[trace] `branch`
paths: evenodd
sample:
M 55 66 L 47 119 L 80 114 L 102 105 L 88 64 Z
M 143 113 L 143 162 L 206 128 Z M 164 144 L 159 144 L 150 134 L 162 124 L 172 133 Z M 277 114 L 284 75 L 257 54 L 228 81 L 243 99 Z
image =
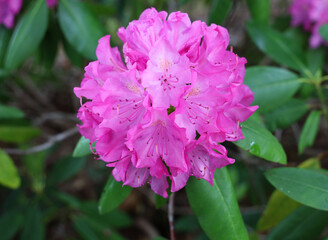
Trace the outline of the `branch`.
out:
M 68 130 L 53 136 L 49 137 L 48 141 L 44 143 L 24 150 L 22 149 L 3 149 L 6 153 L 14 155 L 26 155 L 35 153 L 43 151 L 50 148 L 51 147 L 56 143 L 64 140 L 72 136 L 77 133 L 78 133 L 78 129 L 75 127 Z
M 33 121 L 35 125 L 41 125 L 45 122 L 49 120 L 68 120 L 76 122 L 79 122 L 79 120 L 76 116 L 76 114 L 70 114 L 59 112 L 49 112 L 41 115 L 40 117 Z

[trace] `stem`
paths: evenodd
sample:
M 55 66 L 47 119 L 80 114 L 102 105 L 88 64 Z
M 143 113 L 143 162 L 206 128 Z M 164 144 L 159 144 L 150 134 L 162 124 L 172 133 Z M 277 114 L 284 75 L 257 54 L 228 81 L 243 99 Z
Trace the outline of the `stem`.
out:
M 328 113 L 327 106 L 326 106 L 324 97 L 320 83 L 316 84 L 315 84 L 318 96 L 320 100 L 323 113 L 324 116 L 326 121 L 326 126 L 327 136 L 328 138 Z
M 171 240 L 175 240 L 174 227 L 174 196 L 175 194 L 176 193 L 172 192 L 169 198 L 168 207 L 168 217 L 170 229 L 170 238 Z

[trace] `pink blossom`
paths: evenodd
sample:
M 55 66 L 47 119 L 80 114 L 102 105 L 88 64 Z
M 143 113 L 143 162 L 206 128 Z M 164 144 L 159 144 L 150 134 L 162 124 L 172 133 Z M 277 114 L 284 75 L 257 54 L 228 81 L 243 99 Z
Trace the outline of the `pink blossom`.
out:
M 247 86 L 243 85 L 246 59 L 238 57 L 232 50 L 227 50 L 229 42 L 229 34 L 225 28 L 213 24 L 209 26 L 199 21 L 191 22 L 186 13 L 174 12 L 169 15 L 165 12 L 158 12 L 153 8 L 144 11 L 138 20 L 133 21 L 125 28 L 120 28 L 118 34 L 123 42 L 123 53 L 126 64 L 123 63 L 118 48 L 110 48 L 110 36 L 100 38 L 96 53 L 98 60 L 90 63 L 85 69 L 85 75 L 80 87 L 74 89 L 76 96 L 80 98 L 82 104 L 78 116 L 82 123 L 79 127 L 80 133 L 92 142 L 96 142 L 94 152 L 113 169 L 112 173 L 115 179 L 133 187 L 139 187 L 148 181 L 154 193 L 168 197 L 167 187 L 171 186 L 170 191 L 176 192 L 185 186 L 190 176 L 204 179 L 212 184 L 215 170 L 235 162 L 227 156 L 227 151 L 221 143 L 225 141 L 235 141 L 243 138 L 240 123 L 246 120 L 258 107 L 250 105 L 253 100 L 253 94 Z
M 323 44 L 328 44 L 322 38 L 319 32 L 319 28 L 324 24 L 328 23 L 328 0 L 294 0 L 290 8 L 290 13 L 292 17 L 292 26 L 296 26 L 301 25 L 303 26 L 304 30 L 311 32 L 310 43 L 310 47 L 315 48 Z
M 18 14 L 21 9 L 23 1 L 24 0 L 0 0 L 0 24 L 4 24 L 6 28 L 12 28 L 14 25 L 14 18 L 16 14 Z
M 49 8 L 52 8 L 56 6 L 58 2 L 58 0 L 46 0 L 46 2 Z

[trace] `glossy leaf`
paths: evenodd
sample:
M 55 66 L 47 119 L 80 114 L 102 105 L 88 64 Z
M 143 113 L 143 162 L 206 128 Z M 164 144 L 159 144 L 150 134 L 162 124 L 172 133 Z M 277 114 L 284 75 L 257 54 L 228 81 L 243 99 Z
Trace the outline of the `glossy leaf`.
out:
M 270 1 L 268 0 L 247 0 L 248 7 L 250 11 L 251 15 L 253 19 L 259 22 L 266 23 L 268 23 L 270 16 Z
M 52 168 L 52 170 L 49 175 L 48 182 L 50 185 L 55 184 L 57 184 L 65 181 L 69 179 L 79 172 L 85 165 L 86 163 L 86 158 L 74 158 L 70 156 L 58 160 Z
M 33 127 L 19 126 L 0 126 L 0 141 L 12 143 L 24 143 L 40 135 L 41 131 L 38 129 Z
M 42 218 L 42 213 L 38 207 L 36 206 L 32 206 L 27 209 L 26 219 L 25 219 L 23 231 L 20 240 L 32 240 L 30 239 L 37 240 L 41 240 L 45 239 L 44 237 L 45 233 L 45 229 L 44 222 Z
M 13 107 L 7 106 L 0 104 L 0 120 L 5 119 L 16 119 L 23 118 L 24 116 L 24 111 L 23 113 L 20 109 Z
M 283 164 L 287 163 L 286 162 L 286 155 L 281 145 L 275 137 L 265 128 L 261 124 L 256 122 L 252 119 L 248 119 L 247 121 L 242 123 L 242 131 L 245 138 L 234 143 L 241 148 L 248 152 L 266 160 Z
M 4 240 L 8 240 L 13 239 L 13 238 L 16 233 L 21 227 L 22 226 L 24 221 L 23 214 L 22 212 L 15 210 L 13 211 L 7 211 L 2 214 L 0 218 L 0 225 L 1 239 Z
M 271 111 L 276 108 L 280 106 L 286 102 L 295 94 L 299 87 L 301 83 L 297 75 L 285 69 L 274 67 L 257 66 L 259 67 L 253 67 L 247 68 L 244 83 L 249 86 L 254 93 L 254 100 L 253 105 L 258 105 L 259 107 L 258 111 L 262 112 L 262 113 Z
M 319 29 L 319 32 L 323 39 L 328 42 L 328 24 L 326 24 L 322 25 Z
M 63 32 L 65 37 L 70 44 L 72 46 L 80 53 L 85 57 L 94 60 L 96 59 L 95 51 L 98 44 L 98 41 L 104 34 L 103 28 L 98 20 L 86 6 L 85 3 L 77 0 L 60 0 L 59 5 L 58 14 L 60 26 Z
M 298 153 L 301 154 L 302 154 L 305 148 L 313 145 L 315 139 L 319 128 L 321 113 L 320 111 L 312 111 L 306 120 L 306 121 L 301 132 L 301 133 L 298 145 Z
M 48 21 L 48 14 L 49 10 L 44 0 L 38 0 L 32 2 L 30 7 L 24 15 L 19 21 L 14 31 L 9 44 L 6 57 L 5 63 L 5 67 L 11 70 L 17 68 L 22 63 L 26 60 L 26 58 L 36 51 L 44 36 L 46 32 Z
M 285 66 L 289 67 L 293 69 L 302 71 L 306 69 L 305 59 L 305 55 L 302 50 L 301 47 L 291 40 L 275 30 L 263 24 L 253 21 L 247 23 L 247 29 L 250 36 L 259 49 L 268 55 L 273 59 L 279 63 Z
M 18 172 L 14 163 L 10 157 L 10 156 L 6 154 L 3 150 L 0 149 L 0 184 L 1 184 L 7 187 L 12 188 L 14 189 L 19 187 L 21 182 L 20 179 Z
M 228 172 L 226 168 L 216 170 L 214 178 L 213 186 L 203 179 L 199 180 L 193 177 L 189 179 L 186 189 L 188 198 L 190 205 L 206 235 L 211 239 L 230 240 L 244 240 L 249 238 L 244 224 L 241 215 Z
M 118 182 L 114 179 L 112 175 L 111 175 L 108 180 L 99 201 L 99 212 L 102 214 L 109 212 L 117 208 L 125 199 L 130 193 L 132 189 L 130 186 L 122 186 L 122 182 Z
M 209 15 L 209 22 L 211 23 L 215 23 L 221 25 L 224 21 L 229 13 L 232 7 L 233 3 L 233 1 L 229 0 L 212 0 L 211 3 Z
M 262 216 L 259 220 L 256 228 L 260 231 L 265 231 L 270 229 L 274 227 L 291 213 L 301 205 L 301 204 L 290 198 L 281 192 L 276 189 L 272 194 L 267 205 L 265 210 Z M 320 169 L 320 161 L 316 158 L 311 158 L 299 164 L 298 168 L 313 169 Z
M 297 209 L 285 219 L 267 236 L 266 240 L 272 240 L 281 239 L 288 240 L 311 239 L 318 239 L 322 231 L 328 223 L 328 211 L 321 211 L 307 207 L 303 206 Z
M 86 156 L 91 154 L 90 145 L 90 141 L 84 137 L 82 136 L 79 140 L 75 147 L 74 151 L 73 152 L 73 157 L 81 157 Z
M 308 108 L 307 103 L 303 100 L 295 99 L 291 99 L 282 106 L 276 109 L 271 112 L 265 113 L 264 117 L 266 126 L 272 131 L 274 131 L 278 128 L 282 129 L 288 127 L 300 119 L 307 112 Z
M 273 186 L 286 195 L 295 200 L 303 204 L 317 209 L 324 210 L 328 211 L 328 175 L 322 173 L 315 170 L 294 168 L 288 167 L 290 168 L 277 168 L 269 170 L 265 174 L 266 177 Z

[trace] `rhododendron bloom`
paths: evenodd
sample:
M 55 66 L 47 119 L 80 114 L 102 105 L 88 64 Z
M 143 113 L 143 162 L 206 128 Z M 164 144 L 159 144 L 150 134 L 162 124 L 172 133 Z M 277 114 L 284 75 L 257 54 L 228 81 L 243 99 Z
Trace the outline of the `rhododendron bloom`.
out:
M 253 100 L 253 94 L 243 82 L 246 59 L 239 57 L 227 48 L 229 43 L 229 35 L 226 29 L 213 23 L 210 27 L 199 21 L 191 22 L 186 13 L 176 12 L 169 15 L 165 12 L 158 12 L 153 8 L 144 11 L 138 20 L 133 21 L 125 28 L 120 28 L 118 34 L 123 42 L 124 64 L 117 48 L 110 48 L 110 35 L 100 39 L 96 52 L 98 60 L 89 64 L 85 69 L 85 76 L 80 86 L 73 90 L 83 103 L 77 115 L 82 122 L 79 126 L 81 134 L 96 144 L 93 150 L 110 167 L 114 168 L 112 172 L 115 179 L 133 187 L 139 187 L 148 181 L 155 193 L 167 197 L 167 188 L 171 186 L 170 191 L 174 192 L 184 187 L 190 176 L 204 179 L 212 184 L 215 170 L 235 162 L 227 156 L 227 151 L 221 143 L 225 141 L 235 141 L 243 138 L 240 123 L 246 120 L 258 107 L 250 105 Z
M 328 43 L 323 40 L 319 32 L 319 28 L 324 24 L 328 24 L 328 0 L 294 0 L 290 8 L 290 12 L 292 17 L 292 26 L 302 25 L 305 30 L 311 32 L 310 43 L 311 48 L 315 48 L 324 43 L 327 45 Z
M 0 0 L 0 24 L 4 24 L 6 27 L 7 28 L 12 28 L 14 25 L 14 20 L 15 16 L 20 10 L 22 6 L 23 0 Z

